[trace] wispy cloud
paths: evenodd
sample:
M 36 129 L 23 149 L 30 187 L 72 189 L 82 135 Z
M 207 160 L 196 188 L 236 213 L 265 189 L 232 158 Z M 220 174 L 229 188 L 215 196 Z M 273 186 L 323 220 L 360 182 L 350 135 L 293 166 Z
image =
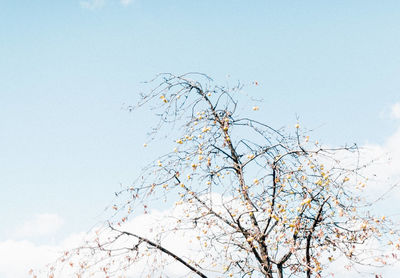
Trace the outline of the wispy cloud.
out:
M 123 6 L 127 6 L 131 4 L 133 1 L 134 0 L 120 0 L 120 2 Z
M 93 10 L 99 9 L 104 7 L 106 4 L 107 0 L 86 0 L 80 2 L 81 7 L 86 9 Z M 123 6 L 127 6 L 131 4 L 134 0 L 118 0 L 119 3 Z M 117 0 L 113 0 L 115 1 Z
M 41 236 L 53 234 L 60 229 L 64 222 L 64 221 L 61 217 L 56 214 L 50 214 L 46 213 L 44 214 L 37 214 L 27 221 L 14 232 L 15 236 L 19 237 L 23 237 L 27 238 L 28 237 Z
M 394 104 L 391 108 L 391 117 L 395 119 L 400 119 L 400 102 L 398 102 Z
M 86 1 L 81 1 L 80 4 L 82 8 L 88 9 L 92 10 L 102 8 L 105 4 L 105 0 L 88 0 Z

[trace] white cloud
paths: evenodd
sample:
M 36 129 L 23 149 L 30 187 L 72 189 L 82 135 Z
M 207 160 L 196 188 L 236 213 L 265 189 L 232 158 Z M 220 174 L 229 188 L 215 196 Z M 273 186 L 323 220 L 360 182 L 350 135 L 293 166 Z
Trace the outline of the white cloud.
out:
M 391 107 L 391 117 L 395 119 L 400 119 L 400 102 L 396 103 Z
M 69 236 L 61 242 L 55 245 L 43 244 L 39 245 L 27 240 L 8 240 L 0 242 L 0 267 L 0 277 L 5 278 L 33 278 L 28 272 L 32 269 L 36 270 L 41 269 L 45 269 L 46 265 L 53 262 L 65 251 L 80 245 L 86 233 L 76 233 Z M 57 276 L 57 278 L 65 278 L 72 277 L 72 275 L 66 271 L 61 276 Z M 38 275 L 38 277 L 49 277 L 43 273 L 43 275 Z
M 132 0 L 120 0 L 120 3 L 124 6 L 126 6 L 132 3 L 134 1 Z
M 81 7 L 86 9 L 93 10 L 102 8 L 106 5 L 106 1 L 108 0 L 84 0 L 86 1 L 81 1 L 80 4 Z M 118 1 L 122 6 L 126 6 L 130 5 L 133 1 L 134 0 L 118 0 Z
M 396 132 L 387 139 L 384 144 L 380 145 L 376 144 L 367 144 L 363 146 L 363 153 L 369 160 L 374 160 L 370 167 L 366 169 L 369 173 L 373 175 L 373 180 L 381 185 L 383 181 L 390 184 L 394 184 L 400 181 L 400 126 Z
M 40 278 L 48 277 L 46 269 L 48 264 L 54 263 L 66 250 L 70 250 L 79 246 L 83 246 L 85 239 L 95 237 L 96 227 L 90 233 L 85 232 L 72 234 L 62 241 L 56 244 L 36 244 L 29 240 L 8 240 L 0 242 L 0 277 L 5 278 L 32 278 L 29 272 L 33 269 L 35 275 Z M 166 226 L 171 219 L 167 217 L 172 213 L 173 209 L 168 209 L 164 211 L 153 211 L 146 215 L 141 215 L 126 223 L 124 228 L 128 229 L 151 238 L 154 233 L 148 231 L 155 231 L 162 226 Z M 188 253 L 194 246 L 187 241 L 194 238 L 193 232 L 172 233 L 165 238 L 166 247 L 178 253 L 183 252 Z M 170 258 L 166 257 L 170 263 L 163 271 L 172 277 L 180 277 L 187 273 L 187 269 Z M 126 273 L 130 277 L 141 277 L 140 273 L 149 266 L 146 260 L 140 261 Z M 63 267 L 56 273 L 55 277 L 60 278 L 65 278 L 74 277 L 73 269 L 66 262 Z M 98 278 L 104 277 L 104 273 L 94 272 L 90 277 Z M 24 226 L 31 228 L 34 223 L 40 227 L 39 221 L 31 221 Z M 71 259 L 78 266 L 77 260 L 83 259 L 80 257 L 75 257 Z M 53 217 L 35 217 L 39 219 L 46 218 L 50 219 Z M 43 220 L 41 224 L 48 225 Z M 110 234 L 103 234 L 106 237 Z M 154 256 L 148 259 L 154 259 Z M 48 231 L 48 227 L 44 230 Z
M 28 237 L 41 236 L 53 234 L 58 231 L 60 227 L 64 224 L 64 220 L 57 214 L 52 214 L 46 213 L 44 214 L 38 214 L 34 216 L 15 231 L 14 235 L 18 237 Z
M 38 245 L 26 240 L 17 241 L 11 240 L 0 242 L 0 277 L 9 278 L 31 278 L 28 273 L 31 268 L 36 270 L 42 268 L 48 263 L 54 262 L 63 251 L 79 246 L 87 235 L 86 233 L 80 233 L 71 235 L 61 242 L 55 245 Z M 163 229 L 166 231 L 163 235 L 163 245 L 168 249 L 187 258 L 195 258 L 198 250 L 201 249 L 200 244 L 195 238 L 201 230 L 191 229 L 176 231 L 171 230 L 178 218 L 182 218 L 185 211 L 188 207 L 184 205 L 162 211 L 154 210 L 147 214 L 138 216 L 125 223 L 121 229 L 133 232 L 151 239 Z M 129 272 L 125 274 L 132 278 L 141 277 L 142 271 L 149 267 L 148 263 L 156 262 L 168 265 L 163 270 L 163 274 L 170 277 L 186 277 L 187 271 L 182 265 L 165 256 L 158 256 L 155 261 L 154 257 L 148 257 L 148 260 L 142 260 L 130 268 Z M 347 271 L 343 269 L 343 262 L 339 260 L 329 270 L 335 274 L 335 277 L 363 277 L 353 271 Z M 73 277 L 72 270 L 68 265 L 54 277 L 61 278 Z M 397 269 L 385 269 L 378 270 L 385 273 L 384 277 L 391 278 L 397 277 L 395 273 Z M 219 254 L 218 253 L 214 254 L 210 254 L 217 263 Z M 39 278 L 43 277 L 47 277 L 45 272 L 38 275 Z M 104 277 L 100 273 L 96 273 L 93 277 Z M 219 199 L 215 196 L 214 200 L 218 203 Z M 107 237 L 107 234 L 99 235 Z M 212 273 L 209 277 L 215 277 Z M 122 243 L 127 244 L 127 240 Z M 219 259 L 224 259 L 222 255 Z
M 393 209 L 400 209 L 400 207 L 393 204 L 398 204 L 398 198 L 400 198 L 400 126 L 398 126 L 390 136 L 381 144 L 367 143 L 363 145 L 359 145 L 360 156 L 358 161 L 359 165 L 369 165 L 360 173 L 369 179 L 365 192 L 375 199 L 382 195 L 395 185 L 399 186 L 396 188 L 385 197 L 390 197 L 390 203 L 388 199 L 385 203 L 387 207 L 391 207 Z M 381 112 L 380 117 L 386 120 L 390 118 L 395 119 L 400 119 L 400 101 L 390 106 L 388 106 Z M 338 157 L 342 162 L 347 157 Z M 355 160 L 353 159 L 350 163 L 354 164 Z M 372 129 L 371 132 L 375 132 Z
M 101 8 L 105 5 L 105 0 L 89 0 L 85 1 L 81 1 L 80 4 L 82 8 L 84 8 L 92 10 L 96 9 Z
M 6 278 L 16 278 L 29 277 L 28 273 L 31 267 L 43 267 L 47 263 L 52 260 L 57 256 L 56 248 L 49 246 L 44 245 L 38 246 L 26 240 L 20 241 L 8 240 L 0 243 L 0 257 L 2 258 L 0 261 L 0 276 Z

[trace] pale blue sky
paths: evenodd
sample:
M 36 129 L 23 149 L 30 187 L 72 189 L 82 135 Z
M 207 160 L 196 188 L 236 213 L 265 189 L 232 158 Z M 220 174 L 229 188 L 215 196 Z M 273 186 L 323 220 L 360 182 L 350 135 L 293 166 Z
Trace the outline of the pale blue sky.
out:
M 0 1 L 0 217 L 2 221 L 0 240 L 14 237 L 13 232 L 34 214 L 56 213 L 66 221 L 63 230 L 57 234 L 56 239 L 70 233 L 87 229 L 96 221 L 104 206 L 112 200 L 112 192 L 118 189 L 120 183 L 128 184 L 137 176 L 144 161 L 155 158 L 159 149 L 155 148 L 145 152 L 142 146 L 149 128 L 148 111 L 142 110 L 143 114 L 131 114 L 120 108 L 135 102 L 141 81 L 150 79 L 159 72 L 183 73 L 189 71 L 202 71 L 222 83 L 240 81 L 246 84 L 256 80 L 262 85 L 258 88 L 244 88 L 250 93 L 265 100 L 260 112 L 265 121 L 274 126 L 293 126 L 297 115 L 305 126 L 318 129 L 315 133 L 328 144 L 373 142 L 380 144 L 397 129 L 398 123 L 388 117 L 389 108 L 400 99 L 400 1 L 248 1 L 184 0 L 166 1 L 136 0 L 125 6 L 114 0 L 107 0 L 102 8 L 86 9 L 77 1 L 42 1 Z

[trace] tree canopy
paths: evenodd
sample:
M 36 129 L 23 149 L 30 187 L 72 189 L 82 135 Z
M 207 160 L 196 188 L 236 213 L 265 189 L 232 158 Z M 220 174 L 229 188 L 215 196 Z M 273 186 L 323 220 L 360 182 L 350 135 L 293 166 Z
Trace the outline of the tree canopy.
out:
M 396 262 L 400 246 L 398 227 L 384 215 L 375 215 L 373 209 L 374 203 L 365 201 L 362 194 L 369 181 L 365 170 L 368 165 L 360 163 L 357 145 L 330 147 L 311 140 L 306 131 L 297 123 L 290 132 L 272 127 L 265 122 L 248 117 L 240 110 L 242 86 L 228 87 L 214 85 L 212 80 L 204 74 L 191 73 L 183 75 L 161 74 L 151 82 L 153 89 L 142 96 L 140 103 L 132 109 L 148 105 L 155 111 L 161 121 L 151 132 L 155 138 L 163 128 L 170 135 L 162 140 L 174 141 L 174 149 L 161 155 L 145 168 L 139 178 L 131 185 L 116 193 L 118 200 L 113 207 L 115 214 L 106 224 L 90 233 L 86 242 L 78 248 L 67 252 L 46 272 L 57 277 L 57 271 L 67 268 L 79 277 L 99 274 L 111 277 L 134 271 L 131 277 L 177 277 L 165 270 L 171 264 L 179 268 L 185 277 L 328 277 L 330 264 L 338 261 L 343 262 L 343 267 L 354 269 L 358 266 L 383 266 Z M 130 220 L 136 217 L 144 217 L 160 201 L 174 206 L 169 215 L 161 215 L 164 220 L 150 227 L 147 232 L 139 232 L 141 227 L 131 225 Z M 254 105 L 253 110 L 257 111 L 259 107 Z

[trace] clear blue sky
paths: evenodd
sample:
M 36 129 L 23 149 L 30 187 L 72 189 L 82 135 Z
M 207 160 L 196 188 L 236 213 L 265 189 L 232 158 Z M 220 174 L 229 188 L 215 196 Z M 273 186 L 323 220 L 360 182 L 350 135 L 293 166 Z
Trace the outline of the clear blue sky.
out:
M 136 101 L 140 82 L 150 79 L 158 72 L 183 73 L 189 71 L 198 71 L 206 73 L 222 83 L 240 80 L 245 84 L 257 80 L 261 85 L 257 90 L 248 88 L 250 93 L 265 100 L 260 111 L 266 122 L 274 126 L 293 126 L 297 115 L 305 126 L 319 129 L 315 132 L 328 144 L 381 142 L 396 130 L 397 124 L 384 115 L 386 110 L 400 99 L 400 1 L 242 1 L 188 0 L 162 1 L 136 0 L 128 5 L 122 5 L 116 0 L 105 0 L 104 5 L 93 9 L 84 8 L 78 0 L 62 1 L 0 1 L 0 217 L 2 224 L 0 239 L 12 238 L 14 230 L 33 215 L 40 213 L 56 213 L 66 220 L 66 224 L 59 236 L 86 229 L 95 222 L 104 206 L 112 200 L 112 192 L 118 189 L 120 183 L 128 184 L 137 176 L 144 161 L 155 158 L 159 149 L 144 151 L 142 145 L 149 127 L 148 111 L 131 114 L 120 108 Z

